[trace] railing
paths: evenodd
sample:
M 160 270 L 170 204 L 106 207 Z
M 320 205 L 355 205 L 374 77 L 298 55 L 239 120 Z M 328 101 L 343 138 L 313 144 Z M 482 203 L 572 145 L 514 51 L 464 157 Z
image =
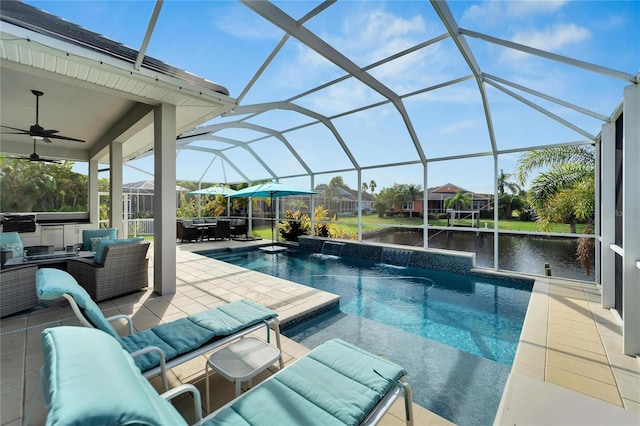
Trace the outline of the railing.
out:
M 149 235 L 154 235 L 154 218 L 148 218 L 146 219 L 124 219 L 124 227 L 125 233 L 127 237 L 131 237 Z M 109 220 L 100 220 L 99 223 L 100 228 L 109 228 Z
M 124 221 L 124 226 L 125 232 L 128 237 L 142 236 L 147 235 L 154 235 L 154 218 L 148 218 L 146 219 L 129 219 Z

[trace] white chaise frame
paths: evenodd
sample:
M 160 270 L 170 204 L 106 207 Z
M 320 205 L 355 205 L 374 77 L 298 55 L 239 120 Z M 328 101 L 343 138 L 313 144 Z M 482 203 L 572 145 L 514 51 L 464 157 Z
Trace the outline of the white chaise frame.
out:
M 199 356 L 223 346 L 235 340 L 239 339 L 266 326 L 267 334 L 267 343 L 271 343 L 270 334 L 271 328 L 275 335 L 277 348 L 282 352 L 279 321 L 277 318 L 271 318 L 243 329 L 233 334 L 218 339 L 211 343 L 179 356 L 167 362 L 163 351 L 158 347 L 154 346 L 150 346 L 129 354 L 134 357 L 142 355 L 152 352 L 158 352 L 160 356 L 160 365 L 142 373 L 145 378 L 149 379 L 159 375 L 162 377 L 163 387 L 165 392 L 169 390 L 166 369 L 174 367 Z M 69 294 L 63 293 L 62 295 L 69 303 L 74 313 L 80 322 L 85 326 L 91 328 L 96 328 L 83 314 L 80 308 L 73 297 Z M 128 316 L 123 314 L 120 314 L 105 318 L 108 322 L 112 322 L 116 320 L 123 319 L 127 322 L 129 335 L 134 334 L 132 319 Z M 283 356 L 279 357 L 279 364 L 280 370 L 284 368 Z

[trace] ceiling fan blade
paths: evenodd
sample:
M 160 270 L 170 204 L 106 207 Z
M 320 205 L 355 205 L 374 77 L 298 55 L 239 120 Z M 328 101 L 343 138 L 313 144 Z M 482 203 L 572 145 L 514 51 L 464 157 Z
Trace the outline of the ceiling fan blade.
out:
M 22 133 L 17 133 L 3 132 L 1 133 L 12 134 L 29 134 L 29 131 L 27 130 L 22 129 L 9 126 L 2 125 L 1 127 L 21 132 Z
M 51 159 L 47 159 L 41 158 L 38 160 L 37 161 L 41 162 L 57 164 L 60 164 L 60 161 L 55 160 Z
M 48 138 L 50 137 L 43 137 L 43 142 L 48 143 L 52 143 L 51 139 Z
M 0 134 L 6 134 L 23 135 L 28 135 L 28 132 L 8 132 L 2 131 L 4 132 L 0 132 Z
M 69 140 L 67 141 L 85 142 L 85 140 L 78 139 L 60 135 L 47 135 L 47 137 L 52 139 Z

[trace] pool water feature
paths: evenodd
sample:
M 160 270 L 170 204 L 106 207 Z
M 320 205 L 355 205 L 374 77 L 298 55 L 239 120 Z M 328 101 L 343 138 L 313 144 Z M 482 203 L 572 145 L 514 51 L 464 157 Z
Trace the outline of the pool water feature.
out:
M 217 259 L 340 295 L 340 309 L 287 330 L 284 323 L 284 334 L 310 348 L 334 337 L 340 337 L 367 350 L 387 356 L 408 370 L 413 388 L 415 400 L 418 404 L 458 424 L 492 424 L 515 353 L 531 290 L 531 284 L 515 283 L 471 275 L 455 274 L 319 253 L 291 250 L 286 252 L 268 253 L 257 251 L 236 251 L 207 254 Z M 406 265 L 406 253 L 386 253 L 379 257 Z M 342 249 L 334 246 L 324 252 L 338 252 Z

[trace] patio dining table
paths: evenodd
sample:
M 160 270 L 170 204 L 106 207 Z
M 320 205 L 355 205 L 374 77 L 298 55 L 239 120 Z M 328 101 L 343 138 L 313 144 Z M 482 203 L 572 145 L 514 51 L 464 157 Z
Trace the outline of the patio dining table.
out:
M 191 225 L 189 225 L 198 229 L 198 232 L 202 241 L 204 241 L 204 238 L 208 236 L 209 230 L 210 229 L 212 229 L 216 227 L 216 223 L 195 223 Z

